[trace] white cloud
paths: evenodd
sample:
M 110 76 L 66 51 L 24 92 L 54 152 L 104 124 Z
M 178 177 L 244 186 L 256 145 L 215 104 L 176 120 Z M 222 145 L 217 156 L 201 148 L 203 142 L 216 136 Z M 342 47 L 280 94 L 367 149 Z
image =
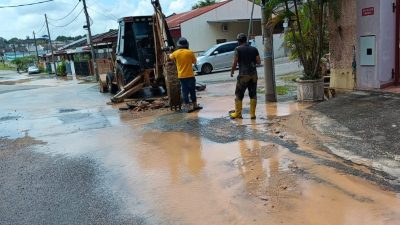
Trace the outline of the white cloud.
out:
M 185 6 L 185 0 L 174 0 L 176 1 L 172 1 L 169 6 L 169 10 L 174 11 L 178 11 L 182 10 Z
M 173 0 L 173 1 L 169 3 L 168 10 L 168 11 L 172 13 L 175 12 L 177 13 L 190 10 L 192 5 L 193 5 L 200 0 Z
M 86 33 L 82 26 L 86 23 L 84 13 L 80 14 L 75 21 L 68 26 L 60 28 L 54 26 L 61 26 L 70 22 L 79 12 L 83 8 L 81 2 L 73 13 L 65 19 L 60 21 L 50 20 L 60 18 L 66 15 L 78 2 L 78 0 L 59 0 L 51 2 L 37 5 L 15 8 L 8 8 L 0 9 L 0 36 L 9 39 L 14 37 L 23 38 L 27 36 L 32 37 L 32 31 L 35 30 L 37 32 L 42 26 L 44 22 L 44 14 L 46 13 L 49 19 L 51 35 L 53 39 L 60 35 L 71 36 L 82 35 Z M 126 16 L 151 15 L 154 11 L 150 0 L 86 0 L 89 14 L 93 21 L 92 29 L 92 33 L 96 34 L 108 31 L 110 29 L 117 29 L 117 24 L 116 19 Z M 185 11 L 190 10 L 192 5 L 199 0 L 160 0 L 164 13 L 168 15 Z M 33 2 L 30 0 L 10 0 L 8 1 L 1 1 L 0 5 L 15 5 Z M 45 27 L 36 36 L 41 36 L 47 34 Z

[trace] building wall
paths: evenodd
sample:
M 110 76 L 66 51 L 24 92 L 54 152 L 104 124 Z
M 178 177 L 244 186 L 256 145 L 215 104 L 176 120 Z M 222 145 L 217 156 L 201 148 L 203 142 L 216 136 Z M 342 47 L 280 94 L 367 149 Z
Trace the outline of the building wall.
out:
M 235 40 L 238 33 L 247 33 L 249 24 L 248 22 L 251 14 L 252 2 L 247 0 L 235 0 L 204 14 L 182 23 L 181 26 L 181 35 L 189 40 L 191 49 L 195 51 L 204 51 L 213 45 L 215 45 L 217 39 L 227 39 L 227 41 Z M 254 21 L 253 32 L 254 35 L 261 35 L 261 25 L 260 21 Z M 253 18 L 260 20 L 261 16 L 261 6 L 255 5 Z M 228 30 L 223 32 L 222 28 L 223 23 L 228 26 Z
M 332 14 L 330 17 L 331 18 L 328 24 L 329 32 L 329 44 L 331 56 L 330 55 L 331 63 L 331 87 L 338 89 L 353 89 L 355 85 L 354 81 L 355 77 L 352 66 L 353 58 L 353 49 L 357 44 L 357 27 L 356 0 L 349 1 L 341 1 L 341 16 L 339 20 L 335 22 L 332 18 Z
M 285 57 L 285 51 L 283 47 L 282 47 L 284 40 L 283 34 L 274 34 L 273 37 L 274 56 L 274 58 L 280 58 Z M 264 45 L 262 36 L 256 36 L 255 39 L 255 47 L 258 49 L 261 59 L 264 59 Z
M 381 85 L 383 85 L 392 82 L 394 79 L 395 59 L 396 39 L 395 40 L 396 22 L 396 13 L 392 9 L 392 4 L 396 0 L 386 0 L 380 2 L 380 16 L 381 14 L 380 23 L 380 33 L 378 45 L 380 47 L 379 50 L 378 65 L 380 65 L 378 69 L 378 79 Z
M 394 78 L 392 72 L 395 66 L 395 22 L 396 18 L 395 14 L 392 10 L 392 3 L 396 2 L 393 0 L 386 0 L 382 1 L 376 0 L 357 0 L 357 6 L 359 11 L 358 20 L 358 38 L 365 35 L 376 35 L 376 66 L 365 66 L 359 65 L 357 68 L 357 84 L 359 88 L 380 88 L 384 85 L 392 82 Z M 361 9 L 369 7 L 375 7 L 375 14 L 371 16 L 361 16 Z
M 392 10 L 392 4 L 396 0 L 360 0 L 346 1 L 342 0 L 342 14 L 340 19 L 335 23 L 332 19 L 329 23 L 331 60 L 332 64 L 331 87 L 339 89 L 353 89 L 354 87 L 362 89 L 378 89 L 394 80 L 392 72 L 395 67 L 395 24 L 396 18 L 395 14 Z M 361 50 L 360 41 L 363 36 L 376 36 L 375 50 L 375 65 L 361 65 L 360 60 Z M 362 9 L 374 7 L 374 15 L 362 16 Z M 353 73 L 352 63 L 354 54 L 352 50 L 355 45 L 356 67 L 356 74 Z
M 380 83 L 378 80 L 378 60 L 375 61 L 376 66 L 361 66 L 359 62 L 360 62 L 360 50 L 359 42 L 361 36 L 365 36 L 376 35 L 377 39 L 376 46 L 377 51 L 380 47 L 379 43 L 380 23 L 380 4 L 379 0 L 357 0 L 357 14 L 358 18 L 357 23 L 357 40 L 358 44 L 357 58 L 357 88 L 380 88 Z M 366 16 L 361 15 L 363 8 L 368 8 L 370 7 L 374 7 L 374 15 Z M 377 59 L 381 56 L 379 50 L 376 53 L 376 59 Z

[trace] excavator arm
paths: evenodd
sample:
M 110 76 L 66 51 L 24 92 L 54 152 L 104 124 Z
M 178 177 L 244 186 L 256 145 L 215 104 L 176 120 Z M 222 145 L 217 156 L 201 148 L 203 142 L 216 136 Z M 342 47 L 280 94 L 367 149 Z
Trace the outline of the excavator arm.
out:
M 169 99 L 169 104 L 171 109 L 176 110 L 181 108 L 180 83 L 177 75 L 177 71 L 176 67 L 175 62 L 168 60 L 169 54 L 175 49 L 175 45 L 170 33 L 168 27 L 165 17 L 162 11 L 161 6 L 158 0 L 150 0 L 154 8 L 154 22 L 153 26 L 155 38 L 156 64 L 155 69 L 156 79 L 164 79 L 165 85 Z

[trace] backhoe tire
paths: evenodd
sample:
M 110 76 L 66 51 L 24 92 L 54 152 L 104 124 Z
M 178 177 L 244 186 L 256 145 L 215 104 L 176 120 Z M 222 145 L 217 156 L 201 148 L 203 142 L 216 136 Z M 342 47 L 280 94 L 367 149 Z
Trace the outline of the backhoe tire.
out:
M 106 78 L 106 82 L 108 91 L 112 94 L 116 94 L 118 91 L 118 86 L 115 84 L 113 82 L 114 77 L 112 73 L 107 73 Z
M 133 80 L 136 76 L 135 71 L 129 66 L 118 63 L 116 68 L 117 82 L 118 87 L 118 91 L 122 90 L 124 86 Z
M 108 88 L 107 83 L 103 83 L 100 79 L 98 83 L 99 87 L 99 92 L 102 93 L 106 93 L 108 92 Z

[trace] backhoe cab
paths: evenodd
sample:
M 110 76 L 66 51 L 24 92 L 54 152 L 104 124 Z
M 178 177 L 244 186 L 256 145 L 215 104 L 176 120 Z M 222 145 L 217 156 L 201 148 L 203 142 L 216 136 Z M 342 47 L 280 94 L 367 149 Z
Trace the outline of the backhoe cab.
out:
M 117 44 L 115 51 L 115 64 L 113 73 L 108 73 L 106 77 L 106 87 L 114 96 L 110 99 L 114 102 L 120 102 L 147 86 L 151 86 L 155 87 L 162 86 L 167 92 L 171 109 L 180 108 L 181 103 L 180 98 L 180 87 L 175 64 L 167 60 L 169 54 L 175 47 L 173 40 L 169 32 L 165 17 L 162 13 L 158 0 L 152 2 L 155 12 L 154 16 L 145 16 L 125 17 L 118 20 L 119 24 Z

